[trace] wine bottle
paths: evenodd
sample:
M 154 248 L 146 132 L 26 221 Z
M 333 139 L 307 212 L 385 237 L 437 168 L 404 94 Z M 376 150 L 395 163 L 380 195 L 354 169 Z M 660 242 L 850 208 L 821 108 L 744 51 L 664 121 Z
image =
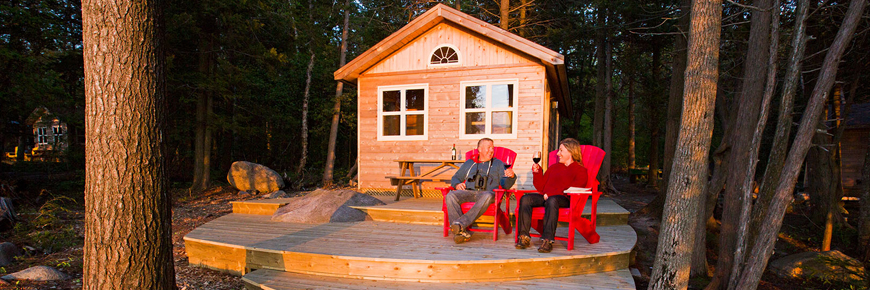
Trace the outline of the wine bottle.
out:
M 453 146 L 451 150 L 451 160 L 457 160 L 457 152 L 455 146 L 455 144 L 453 144 Z

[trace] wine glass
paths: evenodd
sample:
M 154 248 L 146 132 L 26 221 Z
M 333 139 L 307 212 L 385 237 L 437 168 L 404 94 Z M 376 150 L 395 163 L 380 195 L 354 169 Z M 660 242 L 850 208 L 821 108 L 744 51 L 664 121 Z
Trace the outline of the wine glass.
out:
M 540 151 L 536 151 L 533 156 L 533 160 L 535 164 L 539 163 L 541 159 L 541 153 Z
M 505 170 L 508 170 L 506 169 L 510 168 L 511 164 L 510 158 L 512 157 L 508 156 L 507 155 L 506 160 L 504 163 Z

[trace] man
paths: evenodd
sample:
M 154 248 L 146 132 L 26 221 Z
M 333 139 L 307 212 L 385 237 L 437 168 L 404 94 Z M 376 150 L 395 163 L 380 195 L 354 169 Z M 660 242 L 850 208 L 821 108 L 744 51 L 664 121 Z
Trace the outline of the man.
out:
M 448 217 L 451 224 L 451 230 L 454 235 L 454 242 L 458 244 L 470 241 L 471 235 L 466 229 L 479 218 L 494 201 L 495 194 L 493 190 L 502 185 L 506 188 L 510 188 L 516 180 L 515 173 L 510 169 L 505 169 L 503 161 L 493 158 L 494 150 L 493 139 L 483 138 L 478 141 L 478 157 L 467 160 L 452 177 L 451 186 L 456 189 L 445 195 L 445 201 L 448 212 Z M 462 213 L 461 203 L 474 202 L 474 206 L 466 213 Z

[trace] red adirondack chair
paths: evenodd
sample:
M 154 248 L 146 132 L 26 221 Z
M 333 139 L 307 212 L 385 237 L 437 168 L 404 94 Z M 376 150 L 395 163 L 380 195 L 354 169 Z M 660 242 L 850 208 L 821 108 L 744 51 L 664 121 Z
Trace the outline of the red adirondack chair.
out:
M 483 215 L 494 216 L 492 229 L 474 228 L 469 227 L 467 230 L 481 232 L 493 232 L 493 240 L 497 240 L 498 234 L 498 227 L 501 226 L 506 235 L 512 234 L 512 227 L 509 219 L 510 199 L 504 197 L 504 191 L 497 191 L 495 195 L 495 201 L 487 209 Z M 493 157 L 505 162 L 511 168 L 516 159 L 516 153 L 508 148 L 500 147 L 495 147 Z M 447 238 L 450 227 L 445 198 L 448 193 L 455 188 L 447 187 L 445 188 L 435 188 L 441 191 L 442 195 L 443 229 L 443 235 Z M 464 214 L 474 206 L 474 202 L 466 202 L 461 205 Z M 478 150 L 474 149 L 465 153 L 466 160 L 472 160 L 473 156 L 478 154 Z M 505 210 L 502 210 L 501 204 L 503 200 L 506 201 Z
M 556 240 L 566 241 L 568 251 L 573 250 L 575 231 L 579 232 L 591 245 L 599 242 L 600 238 L 596 231 L 596 225 L 597 203 L 600 196 L 598 189 L 599 182 L 596 178 L 604 157 L 606 153 L 601 149 L 597 147 L 589 145 L 581 145 L 582 159 L 584 167 L 587 169 L 588 176 L 587 187 L 591 188 L 592 193 L 569 193 L 570 201 L 570 208 L 561 208 L 558 220 L 561 222 L 568 222 L 569 226 L 569 237 L 563 237 L 555 236 Z M 540 233 L 542 232 L 544 212 L 544 207 L 536 207 L 532 209 L 531 226 Z M 586 218 L 582 217 L 582 212 L 591 196 L 591 209 L 590 218 Z M 517 206 L 515 210 L 517 213 L 519 209 L 519 202 L 523 194 L 537 192 L 535 191 L 512 191 L 516 194 Z M 549 160 L 548 164 L 552 165 L 558 162 L 557 150 L 549 153 Z M 540 237 L 540 234 L 531 234 L 531 236 Z

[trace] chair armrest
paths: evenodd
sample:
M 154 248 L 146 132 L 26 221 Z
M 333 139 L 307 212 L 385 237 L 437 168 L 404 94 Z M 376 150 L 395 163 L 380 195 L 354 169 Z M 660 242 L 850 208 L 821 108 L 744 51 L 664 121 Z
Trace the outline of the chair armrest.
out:
M 443 196 L 445 196 L 451 191 L 456 189 L 452 187 L 452 186 L 450 187 L 437 187 L 434 189 L 439 190 L 440 190 Z
M 590 191 L 588 192 L 570 192 L 567 190 L 563 192 L 567 194 L 568 195 L 578 195 L 576 196 L 583 195 L 589 195 L 593 194 L 592 189 L 590 188 L 584 188 L 582 189 L 587 189 Z

